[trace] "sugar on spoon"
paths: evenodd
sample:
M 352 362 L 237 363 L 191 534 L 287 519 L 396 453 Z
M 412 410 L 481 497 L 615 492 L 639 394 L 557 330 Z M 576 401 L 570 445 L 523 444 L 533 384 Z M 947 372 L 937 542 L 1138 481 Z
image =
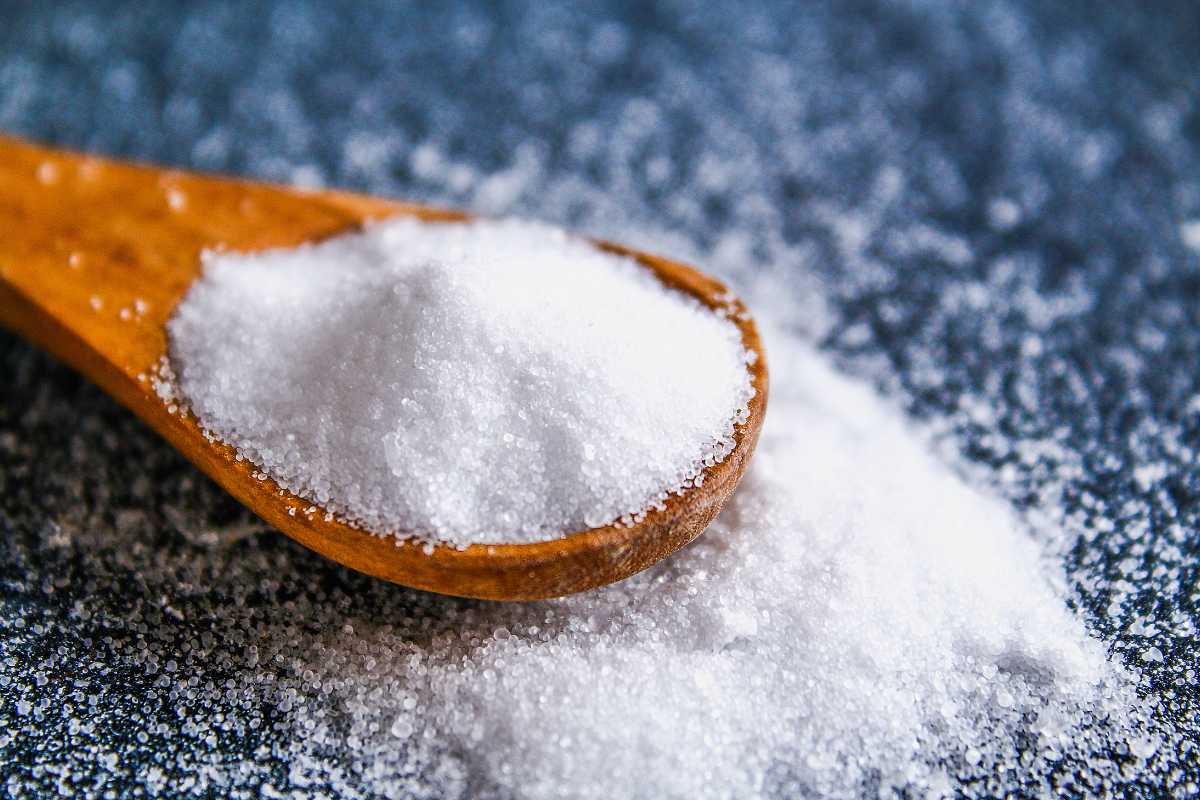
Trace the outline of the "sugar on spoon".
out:
M 145 377 L 167 353 L 166 322 L 200 271 L 200 252 L 216 248 L 244 251 L 293 246 L 352 230 L 369 221 L 400 214 L 449 225 L 469 220 L 469 214 L 337 191 L 312 191 L 121 162 L 35 145 L 0 135 L 0 323 L 69 364 L 118 400 L 259 517 L 310 549 L 353 569 L 406 586 L 466 597 L 513 600 L 559 596 L 615 582 L 649 566 L 687 544 L 705 528 L 728 499 L 740 479 L 756 444 L 766 406 L 767 368 L 754 322 L 721 283 L 685 265 L 600 240 L 596 247 L 636 259 L 668 287 L 691 295 L 710 308 L 733 308 L 744 346 L 759 357 L 748 367 L 756 391 L 746 421 L 737 427 L 733 452 L 705 472 L 703 485 L 687 488 L 633 525 L 595 528 L 536 543 L 427 548 L 367 533 L 321 514 L 304 514 L 313 504 L 264 479 L 229 446 L 206 438 L 193 415 L 172 413 Z

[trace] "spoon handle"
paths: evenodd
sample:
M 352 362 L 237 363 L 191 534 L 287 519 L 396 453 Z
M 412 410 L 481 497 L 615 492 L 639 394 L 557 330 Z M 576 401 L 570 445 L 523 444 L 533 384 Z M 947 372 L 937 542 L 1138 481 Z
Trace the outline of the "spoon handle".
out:
M 166 350 L 163 324 L 200 269 L 199 254 L 206 249 L 225 247 L 241 249 L 292 245 L 354 226 L 369 212 L 385 213 L 389 204 L 379 200 L 373 210 L 365 199 L 331 195 L 307 195 L 291 189 L 134 165 L 36 146 L 0 136 L 0 322 L 69 363 L 123 399 L 126 393 L 114 385 L 114 372 L 132 381 L 152 367 Z

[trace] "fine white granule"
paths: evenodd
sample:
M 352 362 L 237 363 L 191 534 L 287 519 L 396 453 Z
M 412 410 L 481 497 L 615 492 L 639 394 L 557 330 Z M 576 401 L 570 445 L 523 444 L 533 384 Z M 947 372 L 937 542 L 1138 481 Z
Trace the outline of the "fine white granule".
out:
M 279 651 L 296 676 L 275 684 L 293 714 L 293 777 L 387 797 L 646 798 L 889 797 L 902 790 L 912 797 L 998 794 L 994 776 L 1020 771 L 1031 796 L 1051 796 L 1064 779 L 1058 768 L 1127 741 L 1131 768 L 1140 768 L 1159 740 L 1141 728 L 1133 692 L 1065 603 L 1061 575 L 1003 503 L 967 485 L 930 452 L 929 442 L 869 390 L 837 374 L 806 343 L 779 331 L 770 340 L 775 391 L 757 456 L 737 494 L 704 536 L 670 559 L 622 583 L 562 600 L 523 604 L 464 604 L 415 593 L 396 594 L 368 614 L 331 615 L 322 633 L 305 634 Z M 1101 787 L 1114 773 L 1080 764 L 1080 782 Z M 334 742 L 346 749 L 335 767 L 320 750 Z
M 288 489 L 371 531 L 458 545 L 543 541 L 581 529 L 635 521 L 727 456 L 753 391 L 739 331 L 731 321 L 661 284 L 646 268 L 545 225 L 509 220 L 442 225 L 398 218 L 312 246 L 253 254 L 208 253 L 203 272 L 169 323 L 172 362 L 184 395 L 203 426 Z

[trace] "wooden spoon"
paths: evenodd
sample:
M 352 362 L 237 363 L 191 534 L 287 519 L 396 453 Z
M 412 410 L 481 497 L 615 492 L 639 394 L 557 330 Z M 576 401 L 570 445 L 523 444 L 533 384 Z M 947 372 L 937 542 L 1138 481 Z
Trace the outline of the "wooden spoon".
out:
M 372 535 L 306 511 L 313 503 L 254 477 L 255 466 L 235 459 L 233 448 L 207 440 L 190 412 L 172 413 L 153 389 L 150 377 L 167 352 L 166 321 L 200 270 L 200 252 L 223 247 L 240 251 L 292 246 L 351 230 L 367 221 L 398 214 L 453 224 L 470 218 L 464 213 L 335 191 L 317 192 L 111 161 L 0 137 L 0 322 L 66 362 L 116 398 L 257 515 L 302 544 L 346 566 L 399 584 L 447 594 L 490 599 L 531 599 L 567 594 L 617 581 L 643 569 L 688 543 L 708 525 L 738 484 L 756 443 L 767 402 L 767 370 L 755 324 L 720 282 L 683 265 L 599 240 L 596 247 L 635 258 L 668 286 L 692 295 L 713 309 L 733 309 L 745 345 L 759 356 L 750 368 L 756 392 L 747 422 L 737 429 L 735 450 L 721 463 L 708 469 L 701 488 L 690 488 L 634 526 L 590 529 L 548 542 L 431 549 Z

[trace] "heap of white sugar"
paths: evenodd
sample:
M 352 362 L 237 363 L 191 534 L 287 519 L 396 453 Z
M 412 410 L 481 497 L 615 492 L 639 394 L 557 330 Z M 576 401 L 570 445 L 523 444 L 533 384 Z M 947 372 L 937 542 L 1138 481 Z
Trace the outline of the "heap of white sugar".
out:
M 51 610 L 20 619 L 4 678 L 18 698 L 0 742 L 37 742 L 37 757 L 49 774 L 87 774 L 98 762 L 150 795 L 376 798 L 840 798 L 1113 795 L 1113 784 L 1140 773 L 1181 797 L 1196 793 L 1170 764 L 1180 734 L 1147 724 L 1129 676 L 1105 660 L 1105 647 L 1068 608 L 1060 565 L 1043 553 L 1005 503 L 966 484 L 935 456 L 927 438 L 867 388 L 836 373 L 802 336 L 767 328 L 773 375 L 772 409 L 747 478 L 712 527 L 691 546 L 628 581 L 560 600 L 518 604 L 478 603 L 413 591 L 339 570 L 323 573 L 321 559 L 274 536 L 250 536 L 244 525 L 211 526 L 218 490 L 203 484 L 166 510 L 183 535 L 151 548 L 162 522 L 124 506 L 116 490 L 92 504 L 68 503 L 54 521 L 18 538 L 22 563 L 65 564 Z M 73 481 L 113 480 L 114 455 L 100 445 L 70 449 Z M 174 461 L 146 435 L 132 428 L 130 438 L 153 472 Z M 53 630 L 85 631 L 56 648 L 35 648 L 49 613 Z M 54 419 L 73 419 L 70 401 L 45 392 Z M 778 318 L 802 319 L 805 309 L 776 298 Z M 70 720 L 69 733 L 46 732 L 59 708 Z M 14 779 L 7 785 L 14 797 L 39 797 Z M 156 489 L 141 479 L 130 490 L 137 499 Z M 137 743 L 107 733 L 117 727 L 138 733 Z M 112 662 L 134 677 L 117 679 Z
M 249 609 L 231 625 L 232 640 L 253 639 L 252 649 L 230 645 L 229 663 L 247 665 L 214 692 L 239 691 L 250 699 L 234 710 L 202 694 L 196 703 L 221 709 L 228 724 L 268 728 L 272 757 L 288 765 L 288 783 L 352 797 L 847 797 L 997 795 L 1016 785 L 1029 795 L 1102 793 L 1128 770 L 1159 769 L 1158 755 L 1173 734 L 1150 723 L 1133 690 L 1136 679 L 1114 665 L 1069 606 L 1060 564 L 1037 544 L 1005 503 L 968 485 L 935 456 L 931 440 L 865 387 L 836 373 L 805 337 L 783 327 L 821 316 L 819 305 L 793 301 L 771 280 L 756 295 L 772 354 L 773 406 L 746 481 L 706 534 L 677 555 L 622 583 L 558 601 L 480 605 L 371 583 L 263 610 Z M 196 325 L 210 298 L 230 291 L 256 298 L 220 336 L 233 337 L 200 353 L 246 351 L 246 367 L 225 366 L 253 390 L 240 408 L 258 426 L 283 402 L 310 416 L 323 384 L 272 365 L 269 357 L 307 352 L 304 325 L 292 322 L 288 337 L 258 332 L 259 319 L 289 319 L 279 308 L 261 308 L 264 286 L 333 308 L 345 328 L 382 329 L 382 343 L 349 339 L 345 369 L 331 353 L 320 362 L 351 385 L 401 336 L 420 333 L 366 311 L 396 308 L 395 277 L 426 271 L 380 267 L 389 236 L 412 242 L 431 230 L 403 222 L 335 243 L 343 263 L 353 258 L 363 285 L 345 299 L 345 270 L 303 251 L 251 259 L 216 258 L 174 326 L 185 387 L 204 416 L 204 401 L 238 397 L 197 381 L 182 325 Z M 465 272 L 444 270 L 437 281 L 403 283 L 441 314 L 466 302 L 445 300 Z M 707 321 L 730 350 L 722 368 L 739 375 L 741 353 L 726 323 L 675 300 L 689 325 Z M 456 354 L 484 373 L 463 342 L 493 339 L 469 325 L 458 338 L 428 336 L 432 352 Z M 446 229 L 445 236 L 556 236 L 545 229 L 510 225 Z M 629 417 L 639 402 L 630 398 L 620 410 L 621 431 L 650 429 Z M 175 697 L 189 697 L 191 678 L 163 680 Z M 280 262 L 304 268 L 305 282 L 278 276 Z M 353 437 L 320 444 L 329 453 L 359 448 Z M 307 400 L 267 389 L 314 385 Z M 217 787 L 240 782 L 225 770 L 211 779 Z M 481 404 L 470 398 L 439 407 L 472 410 Z M 565 324 L 564 346 L 587 348 Z M 345 419 L 371 417 L 357 401 Z M 656 308 L 669 296 L 647 283 Z M 270 562 L 287 577 L 304 567 Z M 603 258 L 602 273 L 630 266 Z M 520 484 L 502 471 L 483 480 Z M 421 433 L 457 436 L 446 424 Z M 1093 759 L 1097 752 L 1117 752 L 1119 760 Z M 744 388 L 724 402 L 745 402 Z M 248 456 L 263 458 L 233 435 Z M 274 347 L 255 350 L 256 335 Z
M 438 224 L 398 218 L 312 246 L 254 254 L 213 253 L 169 325 L 172 362 L 183 393 L 204 427 L 288 489 L 371 531 L 452 544 L 529 542 L 617 522 L 628 524 L 703 477 L 702 470 L 727 456 L 753 391 L 739 331 L 731 321 L 661 283 L 634 260 L 610 254 L 546 225 L 511 221 Z
M 1114 745 L 1129 753 L 1129 768 L 1140 769 L 1159 741 L 1140 727 L 1133 693 L 1065 603 L 1061 575 L 1004 504 L 966 485 L 931 454 L 928 442 L 868 389 L 835 373 L 809 345 L 781 331 L 770 338 L 775 391 L 757 456 L 742 486 L 710 530 L 683 552 L 626 582 L 558 601 L 524 604 L 462 604 L 416 593 L 390 593 L 377 605 L 308 621 L 325 629 L 284 643 L 261 637 L 258 658 L 288 665 L 290 676 L 275 685 L 294 715 L 286 758 L 301 781 L 365 787 L 364 795 L 547 798 L 889 797 L 902 788 L 911 797 L 999 794 L 998 777 L 1019 769 L 1031 797 L 1102 786 L 1118 774 L 1101 763 L 1075 778 L 1058 770 Z M 331 742 L 344 749 L 335 763 L 321 753 Z

